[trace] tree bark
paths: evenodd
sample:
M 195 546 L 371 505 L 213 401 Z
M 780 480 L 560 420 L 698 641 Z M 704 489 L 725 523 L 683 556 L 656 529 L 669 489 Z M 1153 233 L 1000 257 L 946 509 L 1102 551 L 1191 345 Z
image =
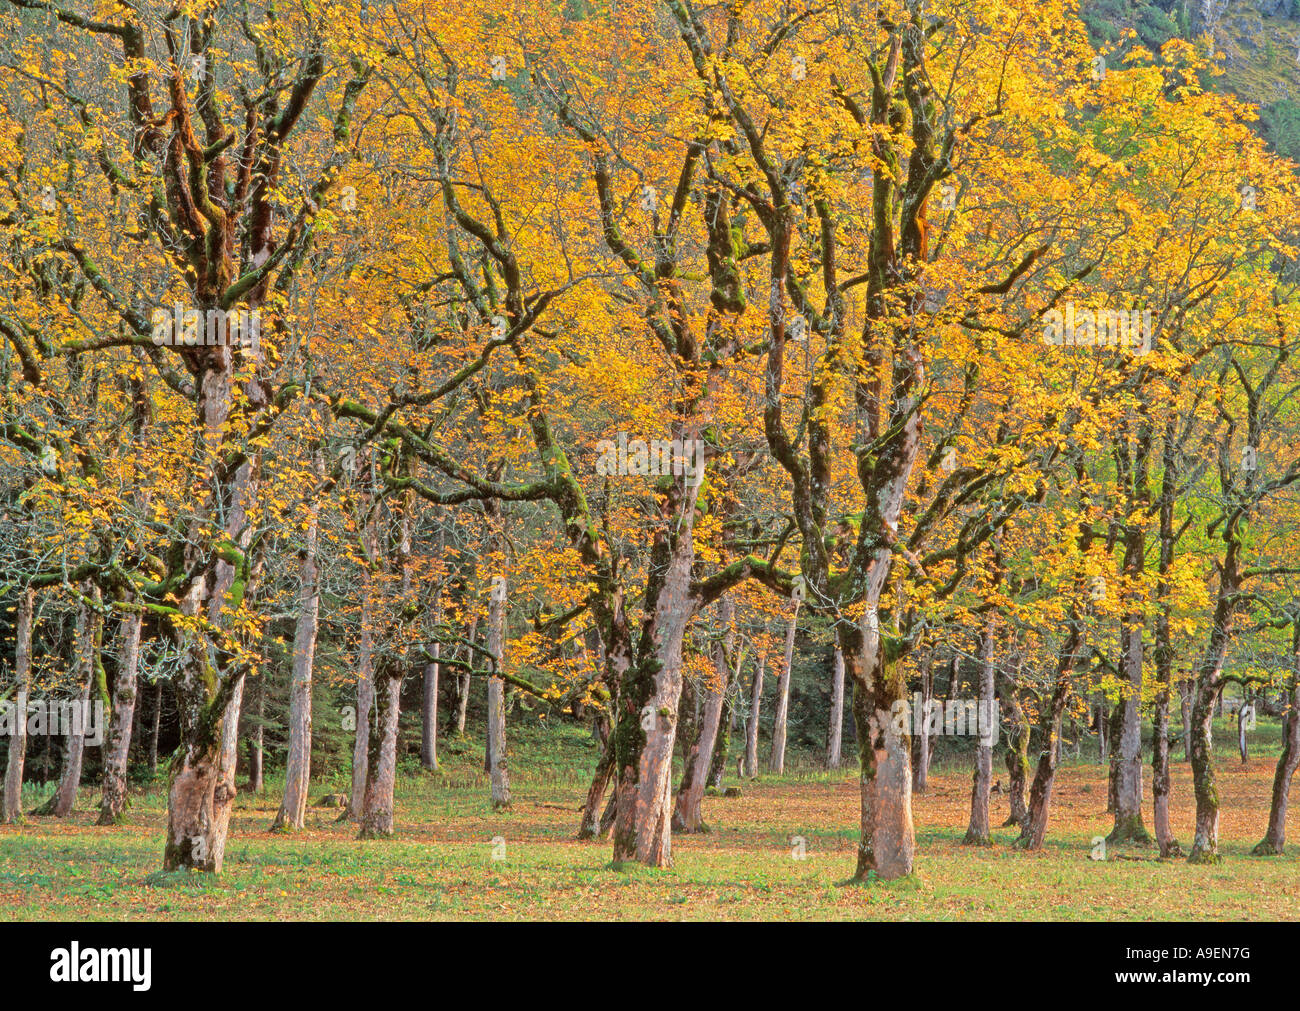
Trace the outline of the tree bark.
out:
M 257 698 L 255 717 L 256 722 L 249 739 L 249 789 L 254 795 L 264 792 L 264 745 L 265 693 L 265 664 L 254 682 Z
M 317 563 L 319 506 L 313 504 L 310 509 L 304 552 L 302 556 L 293 651 L 290 699 L 289 732 L 285 788 L 281 806 L 271 827 L 271 831 L 301 831 L 304 827 L 309 794 L 312 739 L 312 698 L 315 651 L 317 643 L 320 593 Z M 318 478 L 323 474 L 323 455 L 316 449 L 314 463 Z
M 434 642 L 432 646 L 433 660 L 425 665 L 423 680 L 421 754 L 421 767 L 427 771 L 438 770 L 437 743 L 438 693 L 440 666 L 440 643 Z
M 898 663 L 887 663 L 880 632 L 877 607 L 880 587 L 868 588 L 867 605 L 860 625 L 841 621 L 837 626 L 837 635 L 853 685 L 853 709 L 861 764 L 860 799 L 861 810 L 860 835 L 854 881 L 863 881 L 874 876 L 888 881 L 911 874 L 916 843 L 911 813 L 910 729 L 905 719 L 895 719 L 899 704 L 906 707 L 906 683 Z M 888 568 L 879 564 L 875 570 L 882 584 Z
M 994 741 L 991 727 L 984 722 L 991 721 L 995 699 L 995 670 L 993 660 L 994 624 L 991 618 L 987 621 L 981 637 L 979 654 L 980 670 L 980 682 L 977 724 L 979 734 L 972 788 L 970 815 L 967 832 L 963 840 L 964 845 L 991 845 L 989 803 L 992 778 L 992 754 Z
M 621 714 L 615 732 L 618 783 L 616 813 L 613 834 L 613 863 L 632 861 L 655 867 L 671 867 L 672 762 L 677 728 L 677 711 L 682 689 L 682 643 L 696 606 L 691 590 L 694 555 L 693 532 L 699 487 L 682 476 L 661 497 L 662 523 L 655 532 L 646 602 L 649 618 L 641 636 L 641 648 L 636 665 L 627 671 L 627 684 L 620 693 Z M 676 429 L 673 437 L 684 440 L 699 434 Z
M 777 706 L 774 717 L 773 735 L 770 748 L 769 767 L 771 772 L 778 775 L 783 773 L 788 726 L 789 700 L 794 648 L 799 605 L 796 601 L 793 612 L 788 620 L 782 670 L 778 679 L 777 692 Z
M 459 677 L 457 685 L 456 735 L 464 737 L 467 715 L 467 710 L 471 687 L 471 674 L 467 671 L 463 671 Z M 474 643 L 476 639 L 478 620 L 477 616 L 470 621 L 466 636 L 468 642 Z M 472 661 L 472 651 L 469 655 Z
M 127 799 L 126 776 L 136 704 L 139 651 L 143 615 L 136 613 L 123 618 L 121 624 L 118 670 L 113 695 L 113 709 L 104 752 L 104 764 L 101 806 L 97 824 L 103 826 L 118 822 L 125 811 Z
M 368 750 L 365 787 L 360 820 L 361 824 L 358 839 L 388 838 L 394 834 L 394 798 L 397 744 L 399 731 L 401 686 L 403 679 L 400 668 L 391 660 L 390 665 L 375 681 L 375 697 L 373 705 L 378 717 L 378 726 L 368 736 Z
M 756 656 L 750 691 L 751 699 L 750 712 L 746 730 L 746 741 L 745 764 L 746 775 L 751 779 L 757 776 L 758 733 L 766 658 L 766 654 L 760 651 Z
M 1007 730 L 1008 743 L 1005 759 L 1009 780 L 1008 794 L 1010 807 L 1009 815 L 1003 826 L 1022 826 L 1026 823 L 1028 815 L 1025 792 L 1030 766 L 1028 755 L 1030 736 L 1030 728 L 1018 692 L 1018 670 L 1017 677 L 1004 679 L 1002 699 L 1003 723 Z
M 1220 859 L 1217 849 L 1219 813 L 1219 802 L 1213 766 L 1211 727 L 1214 705 L 1222 697 L 1222 671 L 1229 644 L 1232 615 L 1238 605 L 1237 596 L 1240 580 L 1237 563 L 1240 547 L 1239 535 L 1234 524 L 1228 524 L 1224 534 L 1226 549 L 1222 562 L 1218 565 L 1219 577 L 1213 621 L 1207 646 L 1197 675 L 1192 716 L 1193 727 L 1191 760 L 1196 806 L 1195 830 L 1188 861 L 1192 863 L 1217 863 Z
M 27 739 L 26 729 L 28 713 L 27 709 L 31 686 L 31 645 L 35 595 L 30 587 L 21 592 L 18 603 L 15 636 L 16 641 L 15 664 L 16 695 L 14 715 L 15 727 L 9 742 L 3 795 L 0 801 L 0 824 L 10 824 L 22 821 L 21 798 Z
M 1144 826 L 1142 808 L 1143 796 L 1140 711 L 1144 660 L 1143 611 L 1132 605 L 1122 618 L 1121 634 L 1122 670 L 1126 682 L 1122 702 L 1122 721 L 1117 753 L 1115 807 L 1113 829 L 1107 837 L 1108 842 L 1150 843 L 1151 838 Z M 1125 537 L 1124 572 L 1129 579 L 1138 579 L 1142 575 L 1145 556 L 1145 536 L 1141 528 L 1131 527 Z
M 1021 834 L 1014 845 L 1027 850 L 1040 850 L 1045 839 L 1050 810 L 1050 801 L 1059 754 L 1058 746 L 1063 716 L 1071 689 L 1071 674 L 1081 640 L 1078 618 L 1073 617 L 1059 656 L 1051 703 L 1044 711 L 1040 720 L 1042 732 L 1042 746 L 1031 790 L 1027 815 L 1021 827 Z
M 602 745 L 602 752 L 588 790 L 581 816 L 577 839 L 595 838 L 599 833 L 602 804 L 614 771 L 614 748 L 608 719 L 602 715 L 597 718 L 594 725 Z
M 148 760 L 151 778 L 157 775 L 160 721 L 163 698 L 163 683 L 160 678 L 155 684 L 154 699 L 154 704 L 151 716 L 151 721 Z
M 839 770 L 842 760 L 842 745 L 844 714 L 845 684 L 845 670 L 843 654 L 836 644 L 833 657 L 833 672 L 829 726 L 826 759 L 827 769 Z
M 511 801 L 506 745 L 505 682 L 500 676 L 488 677 L 487 716 L 487 765 L 491 780 L 491 804 L 493 810 L 509 809 Z M 488 649 L 492 656 L 494 671 L 502 671 L 505 665 L 506 619 L 506 583 L 504 575 L 496 575 L 494 582 L 489 612 Z
M 77 703 L 80 707 L 80 720 L 86 718 L 97 676 L 102 619 L 97 612 L 93 613 L 88 604 L 79 604 L 76 627 L 76 651 L 78 678 L 81 690 Z M 41 806 L 40 813 L 62 818 L 68 816 L 74 810 L 80 785 L 85 746 L 84 724 L 79 727 L 74 724 L 66 738 L 63 768 L 58 788 L 48 804 Z M 100 591 L 95 587 L 91 593 L 96 606 L 100 598 Z
M 714 680 L 703 686 L 705 700 L 697 734 L 686 755 L 683 778 L 678 791 L 671 824 L 672 830 L 691 833 L 708 831 L 702 815 L 702 802 L 718 735 L 729 681 L 729 659 L 734 647 L 734 605 L 729 595 L 720 600 L 720 619 L 724 632 L 714 646 Z

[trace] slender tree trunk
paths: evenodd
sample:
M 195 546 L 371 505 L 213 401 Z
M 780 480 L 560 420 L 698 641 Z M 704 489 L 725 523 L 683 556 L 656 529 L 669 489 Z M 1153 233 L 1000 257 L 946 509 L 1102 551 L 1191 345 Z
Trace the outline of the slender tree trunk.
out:
M 467 710 L 471 688 L 471 675 L 467 670 L 460 674 L 457 685 L 456 732 L 458 736 L 464 737 L 467 715 Z M 475 643 L 478 624 L 478 618 L 474 617 L 469 624 L 466 637 L 468 642 Z M 474 657 L 472 651 L 466 655 L 472 664 Z
M 1081 639 L 1077 616 L 1072 616 L 1069 630 L 1059 656 L 1052 698 L 1040 721 L 1042 732 L 1042 746 L 1031 790 L 1027 815 L 1021 827 L 1021 834 L 1014 845 L 1027 850 L 1039 850 L 1045 839 L 1050 810 L 1050 802 L 1059 753 L 1058 747 L 1063 717 L 1071 688 L 1071 674 Z
M 1149 843 L 1151 838 L 1144 825 L 1142 809 L 1143 797 L 1140 709 L 1144 658 L 1144 614 L 1134 606 L 1123 616 L 1121 634 L 1122 668 L 1126 684 L 1122 702 L 1122 723 L 1118 746 L 1114 823 L 1107 842 Z M 1126 536 L 1124 571 L 1131 578 L 1140 578 L 1144 564 L 1145 538 L 1140 528 L 1131 528 Z
M 437 743 L 438 693 L 440 666 L 440 643 L 435 642 L 432 647 L 432 651 L 434 659 L 425 665 L 423 680 L 421 758 L 421 767 L 428 771 L 438 770 Z
M 254 682 L 257 699 L 255 714 L 256 723 L 249 738 L 249 791 L 256 795 L 264 792 L 264 730 L 265 708 L 265 663 Z
M 751 686 L 751 702 L 749 719 L 747 723 L 746 736 L 745 768 L 747 776 L 752 779 L 757 776 L 757 761 L 760 713 L 765 669 L 766 653 L 758 652 L 756 656 L 755 665 Z
M 577 838 L 582 839 L 595 838 L 599 832 L 600 819 L 602 804 L 614 771 L 614 749 L 608 717 L 601 715 L 592 723 L 602 746 L 602 752 L 588 790 L 581 817 Z
M 1026 823 L 1028 815 L 1025 792 L 1030 766 L 1028 755 L 1030 736 L 1029 724 L 1018 695 L 1019 671 L 1017 677 L 1004 681 L 1002 701 L 1004 715 L 1003 722 L 1007 732 L 1007 748 L 1005 760 L 1009 779 L 1008 793 L 1010 812 L 1004 826 L 1022 826 Z
M 27 740 L 28 701 L 31 689 L 31 645 L 35 594 L 29 587 L 21 592 L 18 604 L 15 636 L 16 640 L 15 664 L 16 694 L 14 714 L 14 730 L 9 742 L 3 796 L 0 801 L 0 825 L 22 821 L 21 798 Z
M 770 771 L 778 775 L 783 773 L 788 727 L 789 700 L 795 638 L 799 606 L 796 602 L 793 612 L 788 620 L 782 671 L 778 679 L 777 692 L 777 706 L 774 719 L 773 736 L 771 743 L 769 766 Z
M 993 760 L 992 755 L 994 741 L 992 723 L 995 703 L 995 670 L 993 661 L 994 625 L 991 617 L 987 622 L 981 638 L 979 655 L 980 665 L 980 683 L 977 725 L 979 735 L 972 787 L 970 817 L 963 843 L 967 845 L 991 845 L 989 810 Z
M 1243 692 L 1243 698 L 1239 706 L 1237 715 L 1238 733 L 1238 746 L 1242 764 L 1248 764 L 1249 760 L 1247 733 L 1247 723 L 1252 711 L 1250 707 L 1252 704 Z
M 77 703 L 79 712 L 66 738 L 64 763 L 59 786 L 48 804 L 41 807 L 40 812 L 62 818 L 68 816 L 74 810 L 80 785 L 85 745 L 85 724 L 97 673 L 99 641 L 102 618 L 85 604 L 79 606 L 76 627 L 76 659 L 81 690 Z M 99 603 L 99 590 L 95 587 L 92 598 L 95 603 Z
M 1099 760 L 1101 764 L 1107 764 L 1110 756 L 1109 744 L 1110 740 L 1108 715 L 1109 707 L 1104 692 L 1100 692 L 1097 699 L 1096 720 L 1099 742 Z M 1113 811 L 1113 805 L 1108 801 L 1108 811 Z M 1108 787 L 1108 794 L 1113 792 Z M 1113 780 L 1112 776 L 1107 778 Z
M 505 682 L 502 677 L 488 677 L 487 720 L 487 765 L 491 780 L 491 802 L 493 810 L 508 809 L 511 805 L 511 799 L 506 746 Z M 505 665 L 506 621 L 506 583 L 504 575 L 497 575 L 494 580 L 489 612 L 488 649 L 493 658 L 494 671 L 502 671 Z
M 290 698 L 289 733 L 285 788 L 282 803 L 272 826 L 272 831 L 300 831 L 304 828 L 309 793 L 312 738 L 312 703 L 314 660 L 317 642 L 320 592 L 317 564 L 318 538 L 318 506 L 313 505 L 310 510 L 304 551 L 302 556 L 293 651 Z M 316 449 L 314 460 L 318 478 L 323 474 L 323 455 Z
M 1240 579 L 1236 564 L 1241 544 L 1233 526 L 1225 532 L 1226 548 L 1222 562 L 1218 565 L 1219 579 L 1214 615 L 1207 646 L 1197 675 L 1192 717 L 1193 727 L 1191 760 L 1196 808 L 1195 830 L 1188 861 L 1192 863 L 1217 863 L 1220 859 L 1217 849 L 1219 813 L 1219 804 L 1212 754 L 1211 726 L 1215 702 L 1221 699 L 1223 685 L 1222 672 L 1228 648 L 1232 616 L 1238 604 L 1237 597 Z
M 1179 682 L 1180 702 L 1180 707 L 1183 726 L 1183 755 L 1184 761 L 1190 762 L 1191 758 L 1192 718 L 1192 705 L 1193 693 L 1191 680 L 1187 679 Z
M 842 748 L 845 690 L 845 674 L 844 657 L 837 644 L 834 649 L 831 700 L 826 760 L 827 768 L 831 770 L 839 770 L 842 760 Z
M 1287 704 L 1283 725 L 1283 747 L 1275 770 L 1268 827 L 1264 839 L 1251 850 L 1256 855 L 1281 855 L 1284 849 L 1289 790 L 1293 775 L 1300 764 L 1300 618 L 1296 619 L 1293 634 L 1293 675 L 1295 679 Z
M 929 653 L 923 663 L 921 673 L 921 709 L 919 723 L 919 732 L 914 740 L 913 793 L 923 793 L 927 790 L 931 753 L 931 742 L 928 716 L 930 703 L 933 697 L 933 654 Z
M 151 721 L 148 760 L 151 778 L 156 777 L 158 764 L 158 755 L 161 713 L 163 700 L 163 683 L 160 678 L 155 684 L 153 709 L 151 715 Z
M 735 719 L 735 709 L 730 688 L 724 698 L 722 717 L 709 769 L 708 786 L 722 791 L 730 750 L 730 742 L 734 731 Z
M 1156 621 L 1156 692 L 1153 728 L 1152 776 L 1153 784 L 1153 818 L 1155 835 L 1161 857 L 1168 858 L 1181 855 L 1181 849 L 1174 836 L 1170 821 L 1170 801 L 1171 783 L 1169 755 L 1169 709 L 1172 681 L 1173 650 L 1170 631 L 1170 610 L 1167 575 L 1172 561 L 1172 536 L 1162 536 L 1162 550 L 1158 591 L 1160 609 Z M 1172 528 L 1172 501 L 1168 508 L 1169 515 L 1167 521 L 1162 515 L 1162 528 L 1167 524 Z
M 118 670 L 113 695 L 113 710 L 105 747 L 102 797 L 98 825 L 110 825 L 116 823 L 125 811 L 127 799 L 126 776 L 136 705 L 139 649 L 143 615 L 136 613 L 123 618 L 121 624 Z
M 380 548 L 374 510 L 367 509 L 361 542 L 366 556 L 361 591 L 360 624 L 358 639 L 356 699 L 350 792 L 346 809 L 340 813 L 338 821 L 351 820 L 360 822 L 364 817 L 372 737 L 378 733 L 379 720 L 375 711 L 374 648 L 375 571 L 380 562 Z M 366 498 L 372 501 L 375 463 L 372 458 L 366 461 Z
M 705 702 L 699 724 L 699 732 L 686 755 L 683 778 L 678 791 L 671 824 L 674 831 L 692 833 L 708 831 L 702 817 L 702 801 L 721 723 L 723 707 L 729 680 L 729 657 L 734 647 L 734 606 L 730 597 L 726 596 L 720 602 L 720 619 L 724 632 L 714 647 L 714 681 L 703 686 Z

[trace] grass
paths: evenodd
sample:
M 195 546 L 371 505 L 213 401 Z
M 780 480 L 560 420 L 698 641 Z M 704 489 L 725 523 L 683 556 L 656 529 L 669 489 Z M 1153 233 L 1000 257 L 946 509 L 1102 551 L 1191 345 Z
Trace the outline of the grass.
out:
M 610 843 L 572 839 L 594 752 L 580 728 L 521 728 L 512 739 L 514 803 L 511 812 L 491 813 L 478 742 L 446 742 L 440 772 L 403 774 L 397 792 L 399 835 L 391 841 L 358 842 L 354 825 L 335 823 L 332 809 L 312 808 L 306 830 L 290 838 L 267 833 L 278 803 L 277 783 L 259 796 L 239 794 L 221 877 L 160 873 L 165 801 L 160 788 L 136 794 L 122 826 L 94 827 L 94 792 L 83 789 L 78 810 L 69 819 L 31 818 L 26 825 L 0 827 L 0 918 L 96 920 L 753 919 L 1100 919 L 1300 919 L 1300 855 L 1256 859 L 1248 852 L 1264 831 L 1279 734 L 1273 721 L 1262 721 L 1252 737 L 1252 761 L 1241 765 L 1227 721 L 1218 726 L 1222 865 L 1201 867 L 1156 859 L 1151 849 L 1111 847 L 1105 862 L 1090 859 L 1093 837 L 1108 833 L 1105 769 L 1090 761 L 1068 764 L 1059 771 L 1047 843 L 1039 854 L 1012 851 L 1013 829 L 995 829 L 992 848 L 963 848 L 971 776 L 965 767 L 940 766 L 915 804 L 918 869 L 909 881 L 846 887 L 854 862 L 858 800 L 855 775 L 805 768 L 741 783 L 742 796 L 704 801 L 710 834 L 674 837 L 672 869 L 610 868 Z M 1186 849 L 1193 819 L 1189 766 L 1176 760 L 1173 770 L 1173 826 Z M 340 777 L 316 785 L 312 797 L 346 788 Z M 1007 816 L 1006 798 L 993 796 L 994 825 Z M 791 838 L 803 836 L 807 859 L 794 860 Z

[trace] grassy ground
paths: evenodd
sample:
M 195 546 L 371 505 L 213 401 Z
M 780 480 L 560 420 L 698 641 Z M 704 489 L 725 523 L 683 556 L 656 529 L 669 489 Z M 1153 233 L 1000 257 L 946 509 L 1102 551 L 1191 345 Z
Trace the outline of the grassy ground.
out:
M 926 794 L 915 799 L 917 874 L 903 882 L 847 887 L 856 841 L 857 793 L 852 770 L 833 775 L 808 770 L 741 783 L 742 797 L 705 799 L 710 834 L 675 837 L 672 870 L 611 870 L 609 844 L 572 839 L 592 753 L 587 736 L 575 728 L 516 732 L 512 745 L 514 804 L 512 812 L 491 814 L 478 744 L 444 747 L 442 772 L 404 774 L 398 788 L 399 837 L 391 841 L 361 843 L 330 809 L 312 808 L 306 831 L 292 838 L 267 833 L 279 799 L 275 783 L 260 797 L 241 792 L 232 822 L 225 872 L 217 880 L 151 877 L 161 863 L 164 800 L 160 790 L 136 795 L 123 826 L 95 828 L 93 791 L 83 790 L 79 810 L 69 819 L 32 818 L 24 827 L 0 827 L 0 919 L 1077 919 L 1299 919 L 1300 841 L 1284 858 L 1251 858 L 1248 850 L 1263 835 L 1278 737 L 1273 721 L 1262 721 L 1252 740 L 1257 753 L 1245 767 L 1229 748 L 1233 739 L 1227 723 L 1219 727 L 1222 865 L 1205 867 L 1156 860 L 1150 849 L 1110 849 L 1104 862 L 1091 859 L 1092 839 L 1107 832 L 1105 770 L 1096 763 L 1067 764 L 1058 774 L 1047 844 L 1040 854 L 1012 851 L 1013 829 L 996 830 L 992 848 L 961 847 L 968 811 L 970 774 L 965 768 L 938 769 Z M 1179 760 L 1173 768 L 1174 828 L 1186 847 L 1193 823 L 1189 766 Z M 995 825 L 1007 816 L 1006 799 L 993 796 Z M 795 859 L 791 838 L 805 839 L 806 859 Z M 340 780 L 319 785 L 313 796 L 344 787 Z

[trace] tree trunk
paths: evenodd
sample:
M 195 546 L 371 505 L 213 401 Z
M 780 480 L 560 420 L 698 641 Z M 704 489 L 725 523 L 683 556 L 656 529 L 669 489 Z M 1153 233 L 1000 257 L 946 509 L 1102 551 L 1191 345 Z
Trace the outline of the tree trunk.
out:
M 1169 800 L 1171 788 L 1169 753 L 1169 709 L 1172 681 L 1173 650 L 1170 632 L 1170 608 L 1167 598 L 1167 574 L 1172 558 L 1172 542 L 1166 559 L 1163 546 L 1168 539 L 1162 537 L 1161 575 L 1158 595 L 1161 599 L 1161 608 L 1156 620 L 1156 693 L 1153 723 L 1153 747 L 1152 762 L 1154 831 L 1161 857 L 1168 858 L 1181 855 L 1181 849 L 1174 836 L 1170 822 Z M 1168 522 L 1172 525 L 1172 503 Z
M 995 670 L 993 660 L 994 624 L 991 617 L 986 624 L 980 643 L 980 683 L 977 725 L 979 734 L 972 788 L 970 815 L 967 832 L 962 843 L 966 845 L 991 845 L 990 833 L 989 803 L 992 778 L 992 754 L 994 742 L 991 723 L 995 702 Z
M 434 659 L 425 665 L 423 680 L 421 754 L 421 767 L 428 771 L 438 770 L 437 745 L 438 691 L 440 667 L 440 643 L 436 642 L 431 646 Z
M 74 810 L 81 779 L 85 746 L 85 725 L 91 700 L 93 687 L 97 679 L 102 620 L 99 614 L 83 603 L 79 606 L 76 627 L 76 659 L 81 690 L 77 703 L 79 709 L 65 743 L 64 763 L 59 785 L 50 802 L 40 808 L 40 813 L 62 818 L 68 816 Z M 100 591 L 95 587 L 92 598 L 97 606 L 100 598 Z
M 1249 763 L 1249 758 L 1247 736 L 1247 722 L 1251 713 L 1250 708 L 1251 704 L 1247 696 L 1243 691 L 1243 697 L 1239 706 L 1237 716 L 1239 752 L 1243 766 Z
M 1293 683 L 1283 720 L 1283 746 L 1275 770 L 1268 827 L 1264 839 L 1251 850 L 1256 855 L 1281 855 L 1284 849 L 1289 790 L 1292 778 L 1300 762 L 1300 616 L 1293 626 Z
M 878 609 L 879 586 L 869 586 L 866 608 L 860 625 L 841 621 L 837 626 L 837 635 L 853 685 L 853 708 L 860 758 L 861 831 L 854 881 L 863 881 L 873 876 L 889 881 L 912 873 L 916 839 L 911 814 L 910 729 L 905 718 L 907 686 L 899 665 L 887 663 L 879 629 Z M 887 567 L 877 563 L 874 571 L 882 584 L 888 573 Z
M 729 757 L 730 745 L 735 723 L 735 709 L 732 694 L 729 687 L 724 699 L 722 716 L 709 769 L 708 786 L 718 790 L 723 790 L 723 782 Z M 733 684 L 737 672 L 733 669 L 732 674 Z
M 827 768 L 831 770 L 839 770 L 842 760 L 842 747 L 845 687 L 845 671 L 843 654 L 836 644 L 833 659 L 833 671 L 829 726 L 826 759 Z
M 1188 859 L 1190 863 L 1217 863 L 1220 859 L 1217 849 L 1219 812 L 1219 802 L 1213 767 L 1211 725 L 1215 703 L 1220 700 L 1223 686 L 1222 671 L 1228 648 L 1232 616 L 1238 604 L 1237 597 L 1240 579 L 1236 565 L 1241 543 L 1234 527 L 1229 526 L 1225 532 L 1226 549 L 1222 561 L 1218 564 L 1219 578 L 1213 621 L 1207 646 L 1197 675 L 1192 716 L 1193 728 L 1191 761 L 1196 802 L 1196 819 L 1194 837 Z
M 506 745 L 505 683 L 502 677 L 493 676 L 488 678 L 487 717 L 487 765 L 491 780 L 491 804 L 493 810 L 509 809 L 511 801 Z M 493 671 L 502 671 L 505 665 L 506 619 L 506 583 L 504 575 L 497 575 L 494 580 L 489 612 L 488 649 L 492 657 Z
M 799 605 L 796 601 L 793 612 L 788 620 L 782 671 L 778 679 L 777 692 L 777 706 L 774 718 L 773 734 L 770 751 L 769 770 L 775 774 L 782 774 L 784 770 L 784 762 L 788 728 L 788 720 L 790 684 Z
M 1028 721 L 1018 695 L 1017 685 L 1019 680 L 1017 671 L 1017 678 L 1004 681 L 1002 700 L 1004 725 L 1007 730 L 1007 750 L 1005 760 L 1009 778 L 1008 794 L 1010 807 L 1009 815 L 1003 826 L 1024 826 L 1027 820 L 1028 812 L 1025 796 L 1025 789 L 1030 766 L 1028 755 L 1030 732 Z
M 16 699 L 13 713 L 14 729 L 9 741 L 3 796 L 0 800 L 0 825 L 22 821 L 21 798 L 27 739 L 28 702 L 31 689 L 31 645 L 35 594 L 29 587 L 21 592 L 18 603 L 15 636 L 16 641 L 15 662 Z
M 1111 843 L 1120 842 L 1149 843 L 1151 838 L 1143 823 L 1142 804 L 1143 798 L 1140 709 L 1144 651 L 1142 613 L 1134 612 L 1124 616 L 1121 638 L 1123 672 L 1126 683 L 1124 696 L 1121 703 L 1122 720 L 1117 753 L 1114 825 L 1106 840 Z
M 929 653 L 924 661 L 921 672 L 921 709 L 919 723 L 919 732 L 914 742 L 913 793 L 924 793 L 927 788 L 932 746 L 930 737 L 928 716 L 930 703 L 933 697 L 933 654 Z
M 1191 762 L 1192 715 L 1193 683 L 1189 678 L 1179 682 L 1181 716 L 1183 725 L 1183 755 L 1184 761 Z
M 747 722 L 745 764 L 746 775 L 751 779 L 757 776 L 758 733 L 766 657 L 765 653 L 757 652 L 751 686 L 751 702 L 749 718 Z
M 1030 799 L 1026 817 L 1021 827 L 1021 834 L 1014 845 L 1025 850 L 1040 850 L 1045 839 L 1050 810 L 1050 801 L 1059 752 L 1058 746 L 1063 716 L 1071 689 L 1071 674 L 1081 639 L 1078 620 L 1072 616 L 1070 627 L 1058 659 L 1055 684 L 1051 701 L 1040 720 L 1042 732 L 1042 748 L 1030 793 Z
M 399 731 L 401 686 L 403 678 L 394 661 L 390 661 L 393 665 L 375 680 L 375 695 L 373 706 L 377 715 L 377 726 L 368 736 L 368 752 L 366 764 L 366 780 L 360 819 L 361 823 L 358 839 L 390 838 L 394 832 L 394 796 L 397 746 Z
M 464 737 L 467 715 L 467 710 L 471 688 L 471 674 L 467 671 L 463 671 L 459 676 L 457 684 L 456 732 L 458 736 Z M 478 624 L 478 618 L 474 617 L 469 624 L 466 636 L 467 641 L 471 644 L 475 642 Z M 473 651 L 467 651 L 467 658 L 472 664 L 474 657 Z
M 312 738 L 312 701 L 314 660 L 317 642 L 320 592 L 317 564 L 318 538 L 318 507 L 313 505 L 310 510 L 304 551 L 302 556 L 292 663 L 288 746 L 285 787 L 282 804 L 271 827 L 271 831 L 298 831 L 304 828 L 309 793 Z M 323 458 L 318 449 L 313 456 L 318 477 L 323 473 Z
M 720 621 L 725 632 L 715 645 L 714 680 L 703 687 L 705 700 L 699 724 L 699 731 L 686 756 L 683 778 L 678 791 L 671 824 L 672 830 L 691 833 L 708 831 L 702 816 L 702 802 L 720 728 L 729 677 L 729 657 L 734 646 L 734 606 L 729 595 L 720 601 Z
M 614 747 L 608 719 L 602 715 L 595 720 L 593 725 L 602 744 L 602 752 L 587 793 L 581 816 L 577 839 L 595 838 L 599 833 L 601 809 L 614 769 Z
M 677 711 L 682 689 L 682 644 L 696 605 L 690 593 L 694 560 L 693 531 L 699 487 L 679 476 L 662 500 L 663 522 L 654 536 L 646 598 L 650 615 L 641 638 L 641 649 L 635 666 L 627 670 L 627 685 L 620 692 L 621 714 L 615 730 L 617 772 L 616 815 L 613 831 L 613 863 L 632 861 L 655 867 L 671 866 L 672 763 L 676 735 Z M 684 440 L 697 434 L 678 430 L 673 435 Z
M 127 798 L 126 776 L 136 704 L 139 649 L 143 615 L 136 613 L 123 618 L 121 624 L 119 657 L 116 681 L 113 694 L 113 708 L 104 755 L 103 787 L 100 812 L 97 823 L 103 827 L 118 822 L 125 811 Z
M 151 778 L 156 776 L 157 772 L 161 709 L 163 700 L 163 684 L 161 679 L 155 683 L 154 704 L 151 716 L 151 723 L 148 759 Z
M 249 739 L 249 791 L 256 795 L 264 791 L 264 729 L 265 707 L 265 664 L 254 682 L 256 688 L 257 702 L 255 713 L 256 722 Z

